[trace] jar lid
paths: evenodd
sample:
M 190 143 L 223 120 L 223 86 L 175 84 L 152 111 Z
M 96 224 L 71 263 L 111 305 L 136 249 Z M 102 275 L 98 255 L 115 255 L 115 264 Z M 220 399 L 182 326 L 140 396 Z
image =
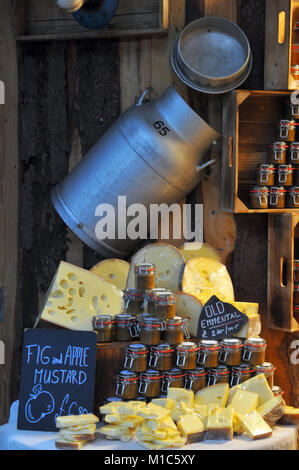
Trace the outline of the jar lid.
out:
M 203 376 L 207 376 L 208 374 L 208 370 L 203 367 L 196 367 L 195 369 L 191 370 L 186 370 L 186 376 L 199 377 Z
M 271 392 L 275 395 L 279 395 L 283 393 L 281 387 L 279 386 L 274 385 L 271 390 L 273 391 Z
M 126 313 L 120 313 L 122 314 L 118 314 L 114 317 L 116 322 L 119 323 L 127 323 L 129 321 L 135 320 L 135 317 L 133 315 Z
M 168 325 L 174 326 L 178 326 L 182 325 L 183 321 L 183 318 L 179 316 L 176 316 L 172 318 L 168 318 L 165 320 L 165 324 Z
M 169 291 L 162 291 L 154 293 L 154 297 L 156 302 L 159 302 L 164 303 L 162 302 L 169 303 L 175 303 L 175 301 L 176 297 L 175 297 L 174 293 L 173 293 Z
M 255 372 L 256 368 L 253 365 L 245 363 L 242 363 L 237 366 L 233 366 L 231 370 L 232 370 L 232 373 L 243 374 L 251 373 Z
M 154 346 L 153 346 L 149 349 L 154 352 L 158 351 L 163 353 L 164 352 L 172 352 L 174 351 L 168 343 L 160 343 L 158 345 Z
M 134 265 L 134 270 L 135 274 L 144 275 L 151 274 L 155 272 L 156 270 L 155 266 L 151 263 L 139 263 Z
M 272 164 L 263 163 L 257 166 L 258 170 L 267 171 L 271 170 L 275 170 L 277 168 Z
M 269 193 L 269 189 L 268 187 L 264 187 L 254 186 L 256 187 L 252 187 L 249 191 L 251 193 L 260 193 L 264 194 L 265 193 Z
M 160 319 L 156 317 L 150 315 L 148 316 L 143 316 L 141 319 L 141 326 L 145 326 L 161 327 L 162 325 L 162 323 Z
M 283 187 L 277 187 L 273 186 L 271 187 L 270 188 L 270 193 L 286 193 L 287 190 Z
M 293 120 L 288 120 L 282 119 L 284 120 L 280 120 L 280 125 L 283 126 L 294 126 L 298 124 Z
M 287 171 L 294 170 L 294 167 L 290 164 L 279 164 L 278 167 L 278 171 Z
M 106 397 L 105 404 L 107 404 L 113 402 L 115 402 L 124 401 L 119 397 L 108 397 L 107 399 Z
M 171 368 L 169 371 L 165 371 L 164 373 L 164 377 L 177 378 L 182 378 L 186 376 L 186 372 L 178 368 L 174 367 L 175 368 Z
M 160 379 L 162 379 L 164 376 L 161 372 L 153 369 L 147 369 L 146 371 L 141 373 L 140 375 L 140 379 L 145 378 Z
M 144 297 L 144 291 L 139 289 L 133 288 L 128 288 L 123 291 L 125 297 L 140 297 L 140 298 Z
M 291 194 L 295 194 L 299 193 L 299 187 L 297 187 L 293 186 L 293 187 L 288 188 L 287 192 Z
M 292 142 L 291 144 L 291 148 L 296 147 L 294 148 L 299 148 L 299 142 Z
M 201 339 L 199 342 L 199 347 L 200 347 L 212 350 L 215 349 L 219 349 L 220 346 L 218 341 L 216 340 L 207 340 Z
M 213 375 L 226 375 L 230 374 L 230 369 L 225 365 L 218 365 L 217 367 L 209 369 L 209 374 L 211 373 Z
M 196 343 L 192 342 L 184 342 L 177 345 L 177 349 L 181 349 L 186 350 L 191 352 L 196 351 L 198 351 L 199 348 L 197 347 Z
M 236 338 L 226 338 L 222 340 L 220 344 L 223 346 L 230 348 L 241 348 L 243 345 L 242 341 L 240 339 Z
M 257 371 L 261 372 L 265 370 L 266 371 L 273 370 L 273 371 L 277 368 L 274 368 L 273 364 L 268 362 L 264 362 L 264 363 L 255 366 Z
M 244 341 L 244 345 L 251 345 L 256 347 L 260 347 L 266 345 L 266 340 L 262 338 L 258 337 L 249 337 Z
M 275 142 L 271 145 L 269 146 L 272 148 L 277 148 L 275 147 L 282 148 L 288 148 L 288 145 L 284 142 Z
M 121 371 L 120 371 L 117 377 L 121 378 L 119 379 L 131 380 L 135 380 L 139 378 L 139 376 L 134 372 L 127 370 L 123 370 Z
M 140 353 L 144 354 L 148 352 L 148 348 L 143 344 L 139 343 L 131 343 L 133 344 L 129 344 L 126 349 L 127 349 L 128 352 L 133 352 L 136 354 L 140 354 Z
M 92 317 L 92 324 L 95 329 L 98 326 L 105 325 L 114 324 L 114 318 L 110 315 L 97 315 Z
M 152 289 L 151 291 L 149 291 L 148 295 L 151 297 L 153 297 L 157 295 L 158 293 L 167 292 L 167 289 L 163 288 L 156 288 Z

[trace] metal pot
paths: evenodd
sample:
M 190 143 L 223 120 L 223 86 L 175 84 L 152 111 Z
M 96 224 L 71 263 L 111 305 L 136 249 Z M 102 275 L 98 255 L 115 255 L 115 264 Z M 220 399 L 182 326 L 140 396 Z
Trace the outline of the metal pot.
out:
M 205 163 L 200 167 L 207 151 L 218 135 L 210 126 L 197 115 L 171 85 L 157 101 L 144 102 L 145 92 L 136 105 L 127 109 L 95 144 L 81 161 L 64 180 L 55 187 L 52 193 L 52 201 L 57 211 L 71 230 L 91 248 L 106 257 L 127 257 L 133 252 L 140 241 L 126 238 L 98 240 L 94 231 L 99 218 L 95 214 L 98 204 L 109 204 L 113 206 L 117 215 L 118 196 L 126 196 L 127 206 L 136 203 L 142 204 L 148 209 L 150 204 L 171 204 L 181 200 L 199 184 L 199 170 L 212 162 Z M 116 217 L 116 235 L 117 231 L 117 216 Z

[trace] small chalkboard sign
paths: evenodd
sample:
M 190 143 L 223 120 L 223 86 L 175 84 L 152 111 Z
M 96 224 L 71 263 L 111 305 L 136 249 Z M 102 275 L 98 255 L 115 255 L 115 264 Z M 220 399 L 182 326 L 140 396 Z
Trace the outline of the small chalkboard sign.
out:
M 55 421 L 57 416 L 74 415 L 93 412 L 97 336 L 94 332 L 61 330 L 55 330 L 27 329 L 24 335 L 18 419 L 17 428 L 25 430 L 56 431 Z
M 221 339 L 231 337 L 235 334 L 238 333 L 248 320 L 248 317 L 230 304 L 222 301 L 217 298 L 217 296 L 212 296 L 203 307 L 199 319 L 198 326 L 197 337 L 204 339 Z

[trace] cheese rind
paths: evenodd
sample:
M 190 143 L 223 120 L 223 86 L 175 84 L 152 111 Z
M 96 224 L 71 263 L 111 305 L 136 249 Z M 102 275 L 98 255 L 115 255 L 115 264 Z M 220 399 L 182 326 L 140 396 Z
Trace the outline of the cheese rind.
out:
M 220 408 L 216 409 L 213 413 L 209 414 L 208 417 L 206 429 L 206 440 L 233 440 L 233 423 L 234 411 L 231 407 L 229 408 Z
M 266 402 L 258 408 L 257 407 L 257 412 L 261 415 L 265 422 L 270 426 L 274 426 L 277 421 L 284 415 L 285 411 L 285 406 L 283 405 L 281 396 L 276 396 Z
M 204 440 L 205 432 L 205 428 L 204 424 L 199 417 L 194 413 L 186 415 L 181 415 L 177 423 L 177 429 L 181 432 L 182 436 L 186 438 L 188 444 Z
M 56 448 L 60 449 L 64 449 L 81 450 L 84 445 L 88 442 L 88 440 L 74 441 L 70 441 L 63 439 L 59 439 L 55 441 L 55 444 Z
M 217 404 L 222 407 L 226 406 L 229 394 L 229 384 L 216 384 L 205 388 L 198 391 L 195 395 L 194 403 L 198 405 L 202 405 Z
M 90 271 L 95 275 L 105 279 L 110 283 L 114 285 L 122 291 L 125 289 L 128 275 L 129 271 L 130 265 L 127 261 L 120 259 L 116 259 L 112 258 L 110 259 L 106 259 L 101 261 L 91 268 Z
M 61 261 L 47 293 L 41 312 L 36 322 L 35 327 L 42 320 L 56 325 L 65 328 L 73 330 L 92 331 L 92 317 L 99 314 L 107 314 L 114 315 L 120 313 L 122 308 L 122 299 L 123 293 L 117 288 L 103 278 L 97 276 L 86 270 L 65 262 Z
M 297 408 L 289 406 L 285 406 L 285 408 L 284 415 L 280 418 L 278 423 L 280 424 L 293 425 L 299 425 L 299 408 Z

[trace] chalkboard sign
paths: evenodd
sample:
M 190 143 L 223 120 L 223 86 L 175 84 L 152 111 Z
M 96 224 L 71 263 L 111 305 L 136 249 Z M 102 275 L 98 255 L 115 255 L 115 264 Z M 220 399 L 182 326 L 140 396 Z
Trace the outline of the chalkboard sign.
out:
M 95 332 L 60 330 L 52 330 L 30 329 L 25 331 L 24 337 L 21 376 L 20 394 L 19 398 L 18 429 L 48 431 L 56 431 L 55 421 L 57 416 L 68 415 L 74 415 L 93 412 L 97 336 Z
M 221 339 L 230 337 L 239 332 L 244 325 L 248 321 L 248 317 L 230 304 L 222 301 L 217 298 L 217 296 L 212 296 L 203 307 L 199 318 L 197 336 L 204 339 Z

